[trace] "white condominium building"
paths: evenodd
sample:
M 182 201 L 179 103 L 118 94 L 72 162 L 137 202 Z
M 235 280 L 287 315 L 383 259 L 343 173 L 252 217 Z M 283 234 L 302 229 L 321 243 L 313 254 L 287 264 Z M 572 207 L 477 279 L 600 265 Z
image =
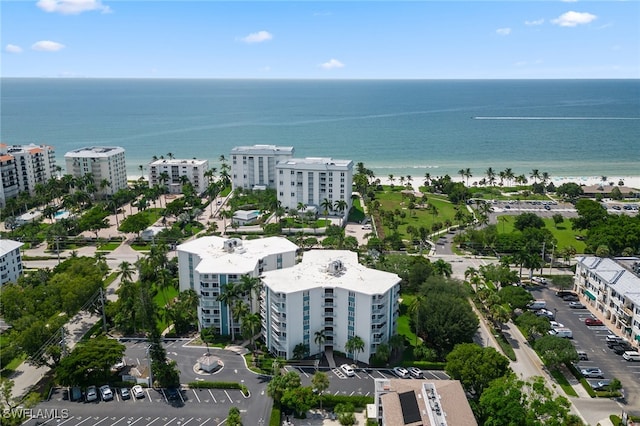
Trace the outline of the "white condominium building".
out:
M 606 321 L 610 322 L 612 326 L 618 329 L 632 341 L 640 341 L 640 258 L 635 257 L 617 258 L 603 258 L 592 256 L 579 256 L 577 260 L 575 279 L 575 289 L 585 299 L 585 303 L 593 307 L 602 313 Z
M 4 207 L 6 199 L 14 198 L 21 192 L 27 192 L 32 195 L 36 194 L 34 190 L 37 184 L 45 184 L 50 178 L 55 177 L 56 170 L 55 161 L 55 152 L 52 146 L 31 144 L 27 145 L 16 145 L 10 146 L 6 144 L 0 144 L 0 171 L 2 183 L 0 194 L 0 206 Z
M 67 173 L 77 178 L 80 178 L 88 174 L 92 174 L 94 183 L 98 189 L 98 193 L 102 195 L 112 195 L 119 190 L 127 188 L 127 181 L 125 157 L 125 150 L 120 147 L 86 147 L 70 151 L 65 154 L 66 169 Z M 101 182 L 109 182 L 108 186 L 102 187 Z
M 232 321 L 235 335 L 240 332 L 240 324 L 230 320 L 231 313 L 225 304 L 216 300 L 227 284 L 233 282 L 240 282 L 243 275 L 258 277 L 266 271 L 292 267 L 295 263 L 297 246 L 285 238 L 273 237 L 251 240 L 242 240 L 235 238 L 227 239 L 215 236 L 207 236 L 190 241 L 177 247 L 179 267 L 179 291 L 193 289 L 201 296 L 198 314 L 200 327 L 207 328 L 211 327 L 219 334 L 230 335 Z M 257 309 L 257 305 L 253 299 L 252 304 Z
M 276 188 L 276 176 L 275 167 L 278 162 L 292 158 L 294 153 L 294 148 L 290 147 L 271 145 L 255 145 L 251 146 L 244 146 L 234 147 L 231 151 L 231 174 L 232 188 L 254 189 L 254 187 L 269 188 Z
M 263 334 L 268 348 L 275 355 L 289 359 L 293 358 L 294 348 L 300 344 L 306 345 L 311 354 L 330 349 L 345 352 L 345 345 L 350 338 L 359 336 L 365 344 L 363 350 L 354 352 L 357 360 L 368 363 L 371 355 L 375 353 L 379 344 L 386 343 L 396 331 L 399 305 L 400 277 L 396 274 L 368 268 L 358 263 L 358 253 L 341 250 L 313 250 L 304 253 L 302 261 L 291 268 L 265 272 L 262 276 L 264 294 L 261 301 L 261 314 L 263 322 Z
M 22 275 L 23 270 L 21 258 L 20 248 L 24 243 L 6 239 L 0 239 L 0 287 L 5 284 L 11 282 L 16 282 L 19 276 Z
M 204 193 L 207 188 L 208 182 L 205 174 L 209 169 L 209 165 L 208 160 L 199 160 L 193 159 L 189 160 L 183 159 L 160 159 L 149 163 L 149 186 L 152 187 L 156 185 L 164 186 L 172 194 L 181 194 L 184 179 L 188 179 L 198 194 Z
M 319 213 L 323 211 L 321 205 L 325 199 L 331 203 L 332 209 L 328 211 L 334 215 L 337 211 L 344 216 L 348 215 L 351 204 L 351 200 L 353 177 L 353 160 L 338 160 L 330 158 L 310 157 L 302 159 L 293 158 L 288 160 L 279 162 L 276 166 L 277 176 L 277 198 L 285 208 L 297 208 L 301 204 L 308 206 L 317 206 Z M 344 210 L 336 207 L 338 201 L 343 201 Z

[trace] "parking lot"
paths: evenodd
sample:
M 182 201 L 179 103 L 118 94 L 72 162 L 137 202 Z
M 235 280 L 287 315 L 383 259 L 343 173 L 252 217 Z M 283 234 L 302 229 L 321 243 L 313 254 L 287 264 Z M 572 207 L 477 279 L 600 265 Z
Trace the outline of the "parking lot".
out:
M 584 320 L 594 317 L 589 309 L 569 309 L 569 303 L 556 296 L 554 290 L 540 286 L 531 291 L 535 299 L 544 299 L 547 303 L 547 309 L 555 313 L 555 321 L 561 323 L 566 327 L 571 329 L 573 333 L 573 342 L 577 350 L 586 352 L 589 360 L 579 360 L 578 369 L 589 368 L 598 368 L 602 370 L 605 380 L 616 378 L 620 380 L 624 388 L 627 405 L 640 408 L 640 362 L 628 362 L 608 347 L 606 339 L 612 332 L 606 325 L 598 326 L 587 326 Z M 587 381 L 595 384 L 603 379 L 592 378 Z M 580 300 L 589 308 L 587 300 Z

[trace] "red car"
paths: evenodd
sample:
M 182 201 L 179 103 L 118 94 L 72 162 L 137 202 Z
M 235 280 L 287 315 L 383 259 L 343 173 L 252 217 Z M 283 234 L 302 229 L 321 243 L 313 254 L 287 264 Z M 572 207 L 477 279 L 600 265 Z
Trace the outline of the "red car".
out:
M 604 323 L 600 320 L 596 318 L 586 318 L 585 321 L 585 325 L 590 326 L 602 326 L 603 324 Z

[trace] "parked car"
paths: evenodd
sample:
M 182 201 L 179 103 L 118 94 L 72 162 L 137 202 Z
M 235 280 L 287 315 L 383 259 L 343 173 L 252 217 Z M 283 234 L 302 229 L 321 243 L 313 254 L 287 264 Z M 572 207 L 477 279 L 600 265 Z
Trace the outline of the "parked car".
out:
M 630 362 L 635 361 L 640 361 L 640 353 L 636 351 L 627 351 L 623 353 L 623 359 Z
M 574 302 L 579 301 L 579 299 L 577 295 L 570 294 L 572 295 L 567 295 L 563 297 L 562 296 L 563 301 L 570 302 Z
M 423 376 L 423 371 L 416 367 L 410 367 L 409 369 L 408 367 L 408 371 L 411 376 L 415 378 L 422 378 Z
M 143 389 L 142 386 L 138 385 L 136 385 L 131 388 L 131 392 L 135 398 L 140 399 L 140 398 L 144 398 L 145 394 Z
M 603 324 L 603 322 L 599 319 L 590 317 L 585 319 L 585 325 L 590 326 L 602 326 Z
M 544 300 L 536 300 L 527 304 L 527 308 L 531 310 L 538 310 L 546 308 L 546 301 Z
M 586 378 L 604 378 L 603 372 L 598 368 L 586 368 L 581 370 L 581 374 Z
M 569 308 L 574 309 L 586 309 L 586 306 L 579 302 L 575 301 L 569 303 Z
M 551 320 L 553 320 L 555 317 L 554 313 L 552 311 L 545 309 L 541 309 L 535 312 L 535 314 L 538 316 L 544 316 Z
M 572 330 L 568 328 L 557 328 L 555 329 L 549 330 L 548 334 L 554 335 L 558 337 L 572 339 L 573 337 Z
M 556 296 L 562 298 L 566 296 L 572 295 L 577 296 L 575 292 L 564 290 L 560 290 L 555 292 Z
M 355 372 L 351 366 L 347 364 L 342 364 L 340 367 L 340 368 L 345 375 L 349 377 L 351 377 L 355 375 Z
M 130 399 L 131 395 L 129 390 L 130 389 L 122 387 L 124 388 L 120 388 L 120 395 L 123 400 L 125 400 Z
M 394 374 L 399 377 L 402 378 L 406 378 L 410 375 L 409 374 L 408 370 L 402 367 L 394 367 L 393 370 Z
M 583 360 L 588 360 L 588 356 L 587 352 L 580 350 L 577 351 L 578 359 L 582 361 Z
M 608 347 L 610 348 L 615 345 L 624 342 L 624 341 L 625 340 L 620 337 L 615 335 L 610 334 L 606 336 L 605 340 Z
M 175 400 L 179 399 L 179 396 L 180 392 L 178 387 L 173 386 L 166 389 L 166 395 L 168 400 Z
M 98 398 L 98 394 L 96 386 L 89 386 L 85 394 L 85 401 L 88 402 L 92 402 L 97 400 Z
M 70 389 L 69 398 L 72 401 L 78 401 L 82 399 L 82 391 L 80 387 L 73 387 Z
M 566 327 L 564 325 L 564 324 L 554 321 L 550 321 L 550 325 L 551 329 L 562 328 Z
M 626 352 L 629 351 L 633 351 L 634 349 L 632 345 L 625 341 L 622 341 L 617 343 L 610 346 L 611 349 L 618 355 L 622 355 Z
M 611 381 L 611 380 L 607 379 L 603 379 L 603 380 L 594 381 L 590 381 L 589 383 L 593 390 L 597 391 L 606 390 L 606 388 L 610 385 Z
M 103 401 L 108 401 L 113 399 L 113 393 L 109 385 L 104 385 L 100 387 L 100 391 L 101 397 Z

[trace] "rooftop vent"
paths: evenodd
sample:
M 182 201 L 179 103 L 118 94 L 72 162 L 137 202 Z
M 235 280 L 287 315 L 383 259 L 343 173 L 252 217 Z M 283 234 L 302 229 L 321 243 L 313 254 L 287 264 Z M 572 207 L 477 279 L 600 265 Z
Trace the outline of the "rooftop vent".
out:
M 228 252 L 233 252 L 237 248 L 241 248 L 242 246 L 242 240 L 241 240 L 237 238 L 232 238 L 224 241 L 223 245 L 223 249 Z
M 344 271 L 345 269 L 344 265 L 341 260 L 335 260 L 330 262 L 327 268 L 328 273 L 333 275 L 337 275 Z

